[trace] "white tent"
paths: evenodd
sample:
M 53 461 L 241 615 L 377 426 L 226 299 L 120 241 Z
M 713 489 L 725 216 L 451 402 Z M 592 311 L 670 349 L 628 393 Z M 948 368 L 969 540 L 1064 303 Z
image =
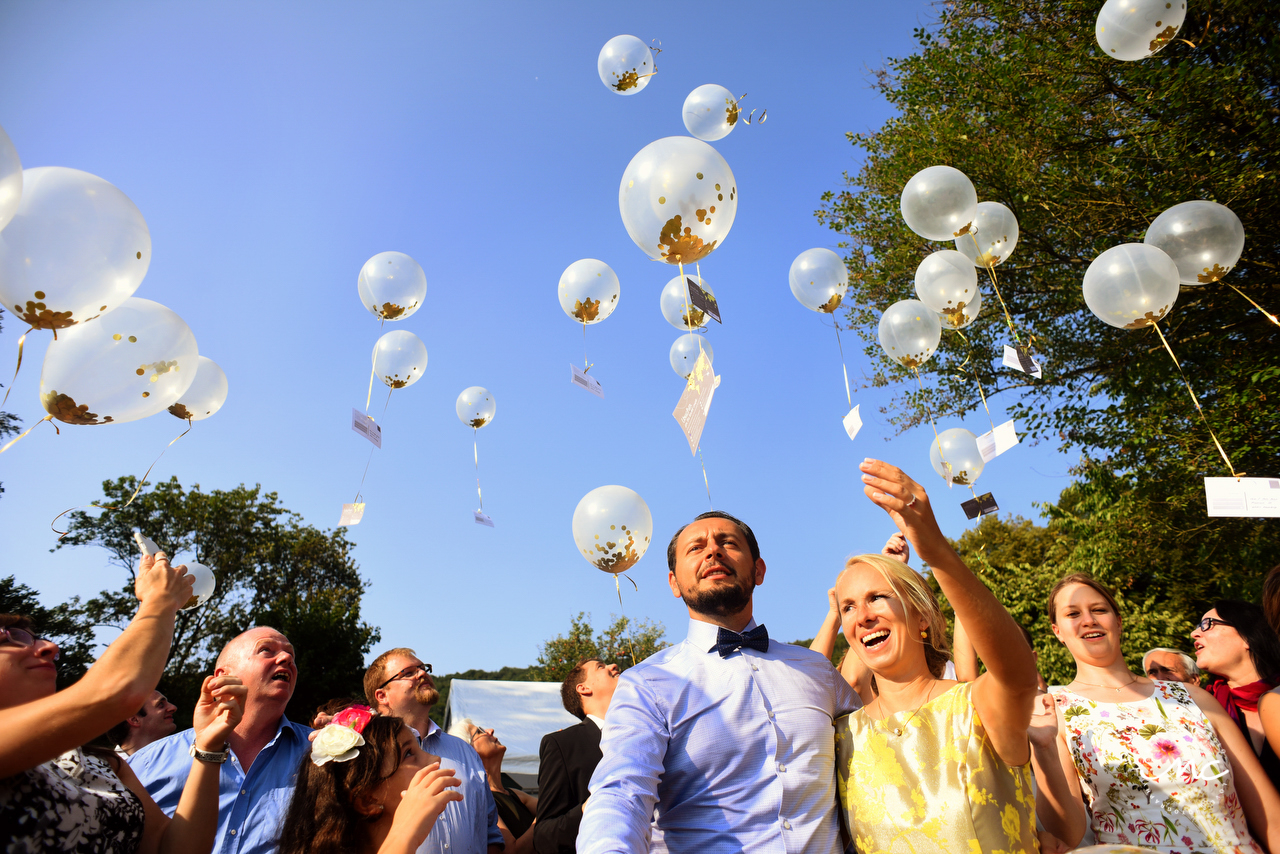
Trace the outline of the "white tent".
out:
M 446 729 L 455 721 L 470 717 L 480 728 L 493 728 L 498 738 L 508 749 L 503 761 L 503 772 L 515 775 L 538 775 L 540 739 L 547 734 L 576 724 L 580 721 L 565 710 L 561 701 L 559 683 L 471 680 L 453 679 L 451 683 L 445 717 Z

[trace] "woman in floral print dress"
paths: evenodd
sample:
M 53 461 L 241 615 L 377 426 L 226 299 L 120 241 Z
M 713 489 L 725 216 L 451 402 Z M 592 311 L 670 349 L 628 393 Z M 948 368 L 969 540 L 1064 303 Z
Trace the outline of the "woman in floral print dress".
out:
M 1057 709 L 1035 717 L 1031 740 L 1044 742 L 1056 729 L 1057 756 L 1075 797 L 1039 805 L 1039 816 L 1049 830 L 1071 845 L 1078 844 L 1088 820 L 1100 843 L 1139 845 L 1167 854 L 1280 852 L 1280 798 L 1238 730 L 1212 696 L 1196 686 L 1151 680 L 1131 673 L 1121 653 L 1121 620 L 1115 599 L 1106 588 L 1086 575 L 1070 575 L 1058 583 L 1050 594 L 1048 609 L 1054 633 L 1076 660 L 1077 676 L 1070 684 L 1049 689 Z M 1079 794 L 1086 787 L 1089 801 L 1088 816 Z M 1044 752 L 1033 751 L 1033 762 L 1047 761 Z

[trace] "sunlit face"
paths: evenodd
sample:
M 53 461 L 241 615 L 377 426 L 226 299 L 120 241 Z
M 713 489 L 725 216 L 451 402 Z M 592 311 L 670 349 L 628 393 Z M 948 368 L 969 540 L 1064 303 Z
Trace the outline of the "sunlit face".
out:
M 237 639 L 237 654 L 229 657 L 224 667 L 218 668 L 217 674 L 228 673 L 239 677 L 248 689 L 247 703 L 261 702 L 286 705 L 293 694 L 297 680 L 297 670 L 293 647 L 286 637 L 273 629 L 263 627 L 249 632 Z
M 1212 621 L 1211 627 L 1203 630 L 1198 627 L 1191 632 L 1197 666 L 1207 672 L 1222 675 L 1246 665 L 1251 665 L 1249 647 L 1235 628 L 1223 622 L 1215 608 L 1204 613 L 1200 626 Z
M 875 673 L 887 675 L 902 670 L 927 666 L 920 632 L 928 628 L 928 622 L 906 605 L 879 571 L 868 564 L 856 564 L 841 574 L 836 585 L 836 593 L 843 631 L 853 651 L 865 665 Z
M 1086 584 L 1071 584 L 1061 590 L 1055 600 L 1055 614 L 1052 627 L 1055 634 L 1066 646 L 1077 662 L 1106 667 L 1120 655 L 1121 625 L 1120 618 L 1101 594 Z
M 1147 655 L 1144 668 L 1148 677 L 1155 680 L 1191 683 L 1195 681 L 1191 679 L 1180 656 L 1175 653 L 1156 651 Z
M 385 678 L 390 679 L 407 670 L 414 670 L 410 674 L 389 682 L 375 693 L 386 713 L 404 716 L 424 707 L 428 710 L 435 705 L 439 695 L 431 675 L 422 668 L 423 662 L 414 655 L 398 654 L 387 659 L 384 668 Z
M 172 734 L 176 729 L 174 717 L 177 707 L 168 701 L 166 697 L 158 690 L 153 692 L 151 697 L 144 706 L 145 716 L 136 716 L 140 725 L 137 731 L 139 737 L 145 739 L 149 743 Z
M 765 561 L 753 559 L 745 535 L 738 526 L 725 519 L 712 517 L 690 523 L 677 537 L 675 569 L 669 575 L 670 589 L 696 614 L 722 618 L 741 612 L 750 602 L 754 587 L 764 581 Z
M 593 699 L 608 704 L 616 687 L 619 674 L 619 669 L 616 664 L 606 664 L 594 660 L 582 665 L 586 671 L 585 676 L 581 685 L 589 689 Z
M 57 645 L 47 640 L 39 639 L 29 647 L 10 640 L 0 640 L 0 708 L 13 706 L 50 696 L 55 692 L 57 672 L 55 658 L 58 653 Z
M 472 726 L 470 733 L 471 744 L 482 759 L 501 758 L 505 753 L 507 749 L 496 736 L 493 728 L 486 729 Z
M 415 774 L 433 762 L 439 761 L 438 757 L 432 756 L 424 751 L 408 726 L 404 726 L 397 738 L 398 753 L 396 757 L 388 757 L 385 762 L 382 773 L 389 775 L 373 793 L 373 799 L 385 808 L 379 817 L 383 819 L 391 819 L 400 803 L 402 793 L 407 790 Z M 395 768 L 395 762 L 398 758 L 399 766 Z

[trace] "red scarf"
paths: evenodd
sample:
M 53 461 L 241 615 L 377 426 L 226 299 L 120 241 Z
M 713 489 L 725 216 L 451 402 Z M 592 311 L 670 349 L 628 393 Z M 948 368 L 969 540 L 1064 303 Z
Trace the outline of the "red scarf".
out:
M 1256 712 L 1260 697 L 1280 684 L 1280 675 L 1234 688 L 1229 686 L 1226 680 L 1219 679 L 1211 683 L 1208 689 L 1229 714 L 1232 719 L 1239 724 L 1243 723 L 1241 712 Z

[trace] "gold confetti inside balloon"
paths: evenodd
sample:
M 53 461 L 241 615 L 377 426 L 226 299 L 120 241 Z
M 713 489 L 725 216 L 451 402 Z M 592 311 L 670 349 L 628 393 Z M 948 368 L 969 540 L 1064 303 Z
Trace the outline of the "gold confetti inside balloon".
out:
M 22 194 L 23 180 L 23 171 L 17 151 L 4 129 L 0 126 L 0 229 L 4 228 L 12 218 L 18 208 Z
M 598 72 L 601 80 L 607 88 L 619 95 L 633 95 L 645 88 L 655 72 L 654 59 L 651 49 L 637 37 L 629 35 L 620 35 L 611 39 L 603 46 L 598 57 Z
M 1160 249 L 1146 244 L 1133 243 L 1113 247 L 1100 254 L 1089 266 L 1083 279 L 1083 294 L 1087 307 L 1103 321 L 1117 328 L 1138 329 L 1157 323 L 1172 309 L 1180 291 L 1178 268 L 1170 257 Z
M 1197 200 L 1178 204 L 1162 212 L 1149 227 L 1143 242 L 1166 252 L 1177 266 L 1180 282 L 1185 285 L 1202 285 L 1220 280 L 1227 275 L 1239 259 L 1244 247 L 1245 234 L 1241 220 L 1228 208 L 1213 201 Z
M 1132 61 L 1143 59 L 1159 51 L 1173 39 L 1181 29 L 1186 13 L 1185 0 L 1107 0 L 1098 14 L 1095 27 L 1095 34 L 1098 45 L 1107 56 L 1117 60 Z
M 890 358 L 908 368 L 916 368 L 924 364 L 937 349 L 941 335 L 941 322 L 937 313 L 918 300 L 902 300 L 889 307 L 883 314 L 878 327 L 879 343 Z
M 802 305 L 811 310 L 824 313 L 833 314 L 843 301 L 848 287 L 848 274 L 844 261 L 837 253 L 825 248 L 812 248 L 799 254 L 790 267 L 789 280 L 792 293 Z
M 900 210 L 905 222 L 915 233 L 930 240 L 949 241 L 966 233 L 976 216 L 977 204 L 976 190 L 964 173 L 950 166 L 939 165 L 920 170 L 908 182 L 901 193 Z
M 690 332 L 677 338 L 670 349 L 669 354 L 669 360 L 672 368 L 680 377 L 687 379 L 694 369 L 700 351 L 705 351 L 708 361 L 714 361 L 713 351 L 705 336 Z
M 643 557 L 649 545 L 653 530 L 652 516 L 643 498 L 633 490 L 619 485 L 606 485 L 592 490 L 582 498 L 575 509 L 572 520 L 572 533 L 577 548 L 587 561 L 600 570 L 613 574 L 625 572 Z
M 1001 264 L 1010 256 L 1018 241 L 1019 229 L 1017 219 L 1009 208 L 998 202 L 985 201 L 978 203 L 971 233 L 955 238 L 955 248 L 966 256 L 977 267 L 987 267 Z
M 457 399 L 455 407 L 459 419 L 466 425 L 477 429 L 487 425 L 492 421 L 496 413 L 496 403 L 491 393 L 483 387 L 476 386 L 465 389 Z
M 687 280 L 692 280 L 714 300 L 714 293 L 705 280 L 696 275 L 687 275 L 683 277 L 677 275 L 665 285 L 660 295 L 660 309 L 664 319 L 674 327 L 686 332 L 707 327 L 709 316 L 690 302 Z
M 385 321 L 396 321 L 406 319 L 420 308 L 427 291 L 427 281 L 421 266 L 410 256 L 400 252 L 389 251 L 376 254 L 363 265 L 358 277 L 358 293 L 363 305 L 377 317 Z
M 737 100 L 731 91 L 722 86 L 711 84 L 705 84 L 694 89 L 685 99 L 682 110 L 684 125 L 691 135 L 701 140 L 709 142 L 718 140 L 728 135 L 737 124 L 740 117 Z
M 926 257 L 918 266 L 915 275 L 915 290 L 921 302 L 940 315 L 943 325 L 952 329 L 964 328 L 977 316 L 977 310 L 980 305 L 980 296 L 976 269 L 967 256 L 956 250 L 941 250 Z
M 195 421 L 203 420 L 215 414 L 224 404 L 228 393 L 228 381 L 226 375 L 217 363 L 201 354 L 198 359 L 195 378 L 185 393 L 167 410 L 173 415 L 184 420 Z
M 413 333 L 406 330 L 394 330 L 381 336 L 375 345 L 372 355 L 374 374 L 385 384 L 393 389 L 403 388 L 413 384 L 423 376 L 428 360 L 427 350 L 420 338 Z
M 580 323 L 591 325 L 606 319 L 617 307 L 620 291 L 620 283 L 614 271 L 605 263 L 596 259 L 582 259 L 569 265 L 560 278 L 557 291 L 561 307 L 569 317 Z
M 140 212 L 123 192 L 101 178 L 79 170 L 60 167 L 37 167 L 23 171 L 21 199 L 11 221 L 0 232 L 0 299 L 17 320 L 42 329 L 62 330 L 92 320 L 118 307 L 136 291 L 148 269 L 151 258 L 151 243 L 148 227 Z
M 130 298 L 99 322 L 74 326 L 60 332 L 58 338 L 51 341 L 45 355 L 40 382 L 41 401 L 46 411 L 64 423 L 82 425 L 126 422 L 154 415 L 178 401 L 193 383 L 198 367 L 197 341 L 186 323 L 172 310 L 148 299 Z
M 737 192 L 733 174 L 723 157 L 707 143 L 688 137 L 667 137 L 651 143 L 634 156 L 624 171 L 619 190 L 619 204 L 623 223 L 634 242 L 651 258 L 671 264 L 691 265 L 709 255 L 727 236 L 736 214 Z
M 208 601 L 216 590 L 216 577 L 211 568 L 197 562 L 189 561 L 184 564 L 188 574 L 194 578 L 194 584 L 191 598 L 180 610 L 189 611 L 199 607 Z
M 942 432 L 935 438 L 930 441 L 930 461 L 935 471 L 945 479 L 948 475 L 943 461 L 950 466 L 951 479 L 954 484 L 965 486 L 971 486 L 983 471 L 985 464 L 978 446 L 975 434 L 965 428 L 953 428 Z

